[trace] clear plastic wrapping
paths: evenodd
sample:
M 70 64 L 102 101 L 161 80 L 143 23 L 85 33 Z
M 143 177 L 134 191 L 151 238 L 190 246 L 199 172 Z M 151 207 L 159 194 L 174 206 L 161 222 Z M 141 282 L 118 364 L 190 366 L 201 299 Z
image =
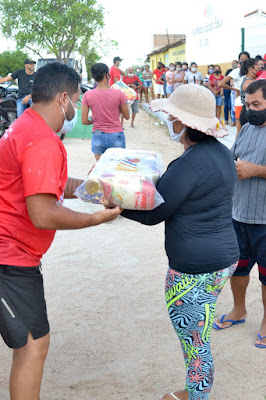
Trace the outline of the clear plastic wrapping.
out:
M 163 164 L 159 153 L 148 151 L 136 150 L 117 148 L 109 148 L 104 153 L 86 179 L 75 191 L 75 195 L 85 201 L 97 204 L 101 203 L 112 207 L 118 205 L 125 209 L 138 210 L 152 210 L 164 202 L 163 198 L 156 189 L 156 184 L 163 172 Z

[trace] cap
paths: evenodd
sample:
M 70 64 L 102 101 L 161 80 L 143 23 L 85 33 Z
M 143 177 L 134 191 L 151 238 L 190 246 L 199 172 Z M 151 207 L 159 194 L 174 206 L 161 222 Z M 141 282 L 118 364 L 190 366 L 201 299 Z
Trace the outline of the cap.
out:
M 116 61 L 120 61 L 120 62 L 124 60 L 119 57 L 114 57 L 113 62 L 114 64 Z
M 27 64 L 36 64 L 36 62 L 31 59 L 27 59 L 24 61 L 24 65 Z

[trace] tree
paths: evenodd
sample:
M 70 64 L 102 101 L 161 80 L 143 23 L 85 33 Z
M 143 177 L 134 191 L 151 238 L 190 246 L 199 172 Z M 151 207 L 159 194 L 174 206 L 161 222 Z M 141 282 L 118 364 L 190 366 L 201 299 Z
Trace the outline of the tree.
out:
M 1 18 L 1 29 L 4 37 L 15 39 L 19 48 L 27 48 L 37 54 L 42 58 L 41 53 L 45 50 L 55 55 L 59 62 L 66 62 L 74 50 L 81 52 L 82 47 L 86 46 L 89 47 L 90 42 L 96 32 L 104 26 L 104 10 L 102 6 L 97 4 L 96 0 L 0 0 Z
M 28 58 L 27 54 L 19 50 L 15 50 L 17 51 L 6 51 L 0 54 L 0 74 L 1 76 L 5 76 L 9 74 L 11 72 L 13 72 L 18 69 L 23 69 L 24 67 L 24 60 Z

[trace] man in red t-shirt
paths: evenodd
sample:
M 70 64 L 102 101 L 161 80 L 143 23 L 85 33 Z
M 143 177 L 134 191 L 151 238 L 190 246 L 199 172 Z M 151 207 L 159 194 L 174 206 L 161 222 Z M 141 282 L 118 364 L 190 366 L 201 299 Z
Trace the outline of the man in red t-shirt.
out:
M 156 81 L 155 86 L 156 84 L 156 89 L 157 99 L 160 99 L 161 96 L 164 97 L 164 82 L 161 78 L 164 73 L 165 73 L 165 69 L 163 64 L 162 62 L 158 62 L 157 65 L 157 69 L 154 70 L 152 74 L 156 76 Z
M 131 104 L 132 114 L 131 127 L 134 127 L 134 122 L 136 115 L 139 111 L 139 104 L 138 89 L 141 89 L 143 86 L 143 84 L 138 77 L 134 73 L 133 67 L 129 67 L 127 70 L 127 75 L 123 78 L 123 82 L 128 86 L 134 89 L 137 94 L 136 100 Z M 121 122 L 123 126 L 123 121 L 122 116 L 121 121 Z
M 7 345 L 13 349 L 13 361 L 10 380 L 10 399 L 31 400 L 39 399 L 39 395 L 44 363 L 49 345 L 49 323 L 47 317 L 40 263 L 42 256 L 50 247 L 57 229 L 77 229 L 92 226 L 115 219 L 121 212 L 120 208 L 102 210 L 93 214 L 79 213 L 62 206 L 63 197 L 74 198 L 74 191 L 83 181 L 67 177 L 67 158 L 65 148 L 55 132 L 59 132 L 63 125 L 75 118 L 75 106 L 80 94 L 80 76 L 70 67 L 57 63 L 51 63 L 39 69 L 32 86 L 32 106 L 23 113 L 10 127 L 0 141 L 0 317 L 0 333 Z
M 125 76 L 125 74 L 119 67 L 122 60 L 120 57 L 114 57 L 113 62 L 114 64 L 110 69 L 109 73 L 111 78 L 110 79 L 110 83 L 109 81 L 110 87 L 116 82 L 120 80 L 121 80 L 121 76 Z

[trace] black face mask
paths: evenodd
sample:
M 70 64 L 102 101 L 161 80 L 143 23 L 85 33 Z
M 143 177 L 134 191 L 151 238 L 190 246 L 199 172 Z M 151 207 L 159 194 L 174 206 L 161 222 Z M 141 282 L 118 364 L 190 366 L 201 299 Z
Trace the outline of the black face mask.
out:
M 259 111 L 258 111 L 250 109 L 246 111 L 246 116 L 249 123 L 256 126 L 259 126 L 264 124 L 266 120 L 266 109 Z
M 220 74 L 220 71 L 214 71 L 215 74 Z

